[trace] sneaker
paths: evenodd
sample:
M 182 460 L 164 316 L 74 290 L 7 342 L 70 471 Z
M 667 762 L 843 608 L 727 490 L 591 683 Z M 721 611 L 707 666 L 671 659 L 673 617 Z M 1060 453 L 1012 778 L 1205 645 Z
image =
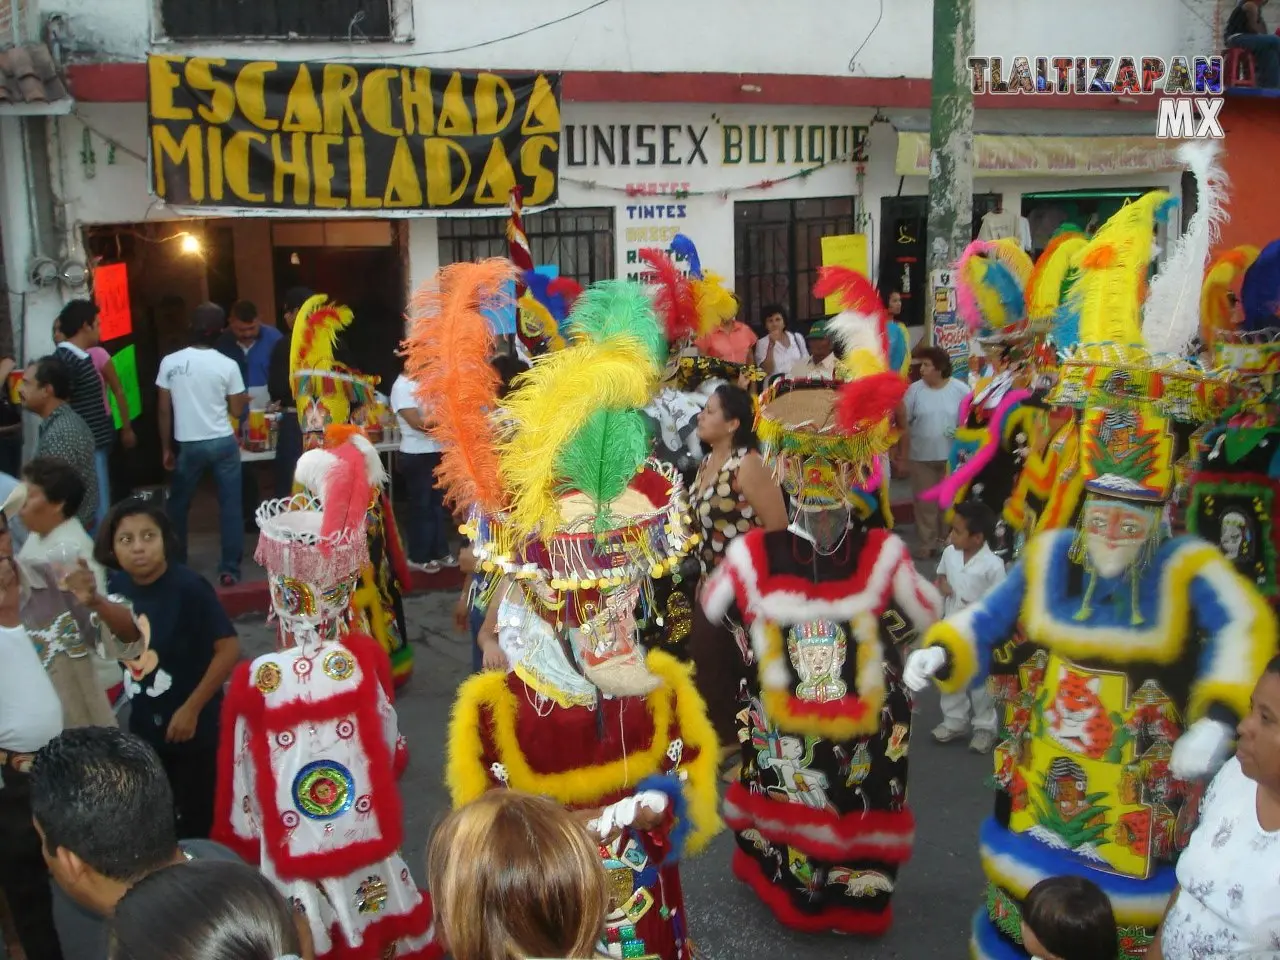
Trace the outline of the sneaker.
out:
M 229 587 L 234 586 L 239 583 L 239 577 L 229 573 L 223 573 L 219 575 L 219 584 L 224 587 Z
M 966 729 L 956 729 L 943 723 L 933 729 L 932 734 L 935 741 L 941 744 L 953 742 L 962 739 L 967 736 L 969 731 Z
M 429 574 L 436 574 L 440 572 L 440 565 L 438 561 L 431 561 L 424 563 L 419 563 L 410 561 L 408 564 L 409 570 Z
M 458 559 L 452 554 L 446 554 L 445 556 L 436 561 L 440 567 L 447 568 L 454 568 L 458 567 L 459 563 Z
M 975 732 L 969 744 L 969 751 L 979 754 L 988 754 L 992 752 L 996 743 L 996 736 L 993 732 L 985 730 L 980 730 Z

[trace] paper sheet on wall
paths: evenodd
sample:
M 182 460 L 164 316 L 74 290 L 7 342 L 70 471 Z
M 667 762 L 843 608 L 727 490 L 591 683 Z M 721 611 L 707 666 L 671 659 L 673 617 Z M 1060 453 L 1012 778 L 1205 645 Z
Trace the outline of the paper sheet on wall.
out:
M 112 363 L 122 386 L 131 420 L 140 417 L 142 410 L 142 403 L 137 368 L 136 347 L 131 344 L 112 356 Z M 116 429 L 122 427 L 122 422 L 116 399 L 113 393 L 108 390 L 108 396 Z
M 868 277 L 868 253 L 867 236 L 860 234 L 821 237 L 822 266 L 847 267 Z M 824 308 L 828 315 L 838 314 L 844 309 L 838 294 L 826 298 Z

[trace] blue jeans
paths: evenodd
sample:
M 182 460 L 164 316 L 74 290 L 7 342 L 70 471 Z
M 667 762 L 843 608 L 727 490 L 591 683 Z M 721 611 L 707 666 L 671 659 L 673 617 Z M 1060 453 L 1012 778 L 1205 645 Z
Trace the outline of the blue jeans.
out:
M 441 459 L 438 453 L 416 454 L 399 453 L 397 463 L 407 486 L 409 505 L 407 524 L 407 551 L 410 562 L 421 564 L 442 559 L 449 554 L 447 538 L 450 520 L 443 503 L 443 492 L 436 486 L 435 473 Z
M 196 488 L 206 472 L 212 472 L 217 486 L 221 554 L 218 572 L 239 578 L 243 549 L 243 527 L 240 447 L 233 435 L 212 440 L 179 443 L 176 466 L 171 481 L 168 503 L 168 513 L 173 524 L 180 554 L 176 561 L 183 563 L 187 560 L 188 513 Z
M 98 499 L 96 518 L 96 525 L 100 525 L 111 505 L 110 460 L 111 448 L 100 448 L 95 451 L 95 469 L 97 481 Z
M 286 498 L 292 495 L 294 484 L 294 475 L 297 462 L 303 451 L 303 443 L 302 434 L 296 411 L 286 409 L 282 414 L 278 430 L 274 464 L 274 495 L 278 498 Z
M 1255 82 L 1258 87 L 1269 88 L 1280 88 L 1280 36 L 1273 34 L 1240 34 L 1231 38 L 1227 45 L 1248 50 L 1254 55 L 1256 73 Z
M 469 625 L 472 642 L 473 658 L 473 672 L 480 672 L 483 664 L 483 655 L 478 643 L 479 634 L 483 626 L 486 615 L 486 611 L 473 606 L 469 615 Z

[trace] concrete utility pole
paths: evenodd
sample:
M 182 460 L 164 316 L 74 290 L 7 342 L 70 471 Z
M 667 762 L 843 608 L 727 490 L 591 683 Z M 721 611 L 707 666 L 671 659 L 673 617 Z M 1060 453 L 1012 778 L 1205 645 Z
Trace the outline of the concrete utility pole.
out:
M 933 55 L 931 93 L 931 153 L 928 226 L 930 288 L 927 338 L 933 343 L 933 318 L 938 297 L 934 295 L 933 282 L 937 271 L 948 271 L 971 239 L 973 174 L 973 128 L 974 110 L 967 59 L 973 54 L 974 32 L 972 0 L 933 0 Z

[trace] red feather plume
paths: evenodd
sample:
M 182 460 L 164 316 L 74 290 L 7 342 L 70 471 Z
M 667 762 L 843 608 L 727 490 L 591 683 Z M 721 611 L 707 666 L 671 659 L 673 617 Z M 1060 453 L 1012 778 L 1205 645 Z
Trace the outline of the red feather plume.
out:
M 583 287 L 571 278 L 559 277 L 547 283 L 547 292 L 549 296 L 563 296 L 567 310 L 571 310 L 574 304 L 583 292 Z
M 668 342 L 672 344 L 678 343 L 694 333 L 698 327 L 698 313 L 697 300 L 692 286 L 685 275 L 681 272 L 670 255 L 659 249 L 647 248 L 639 251 L 639 258 L 650 266 L 657 276 L 655 300 L 655 306 L 665 325 Z
M 877 290 L 866 276 L 850 268 L 838 266 L 825 266 L 820 269 L 818 279 L 813 289 L 814 297 L 821 299 L 838 294 L 845 310 L 870 316 L 874 318 L 883 357 L 888 357 L 890 350 L 887 329 L 889 317 Z
M 856 433 L 882 420 L 892 412 L 901 401 L 907 389 L 907 382 L 895 372 L 886 372 L 865 377 L 846 383 L 840 388 L 836 406 L 836 424 L 845 433 Z

